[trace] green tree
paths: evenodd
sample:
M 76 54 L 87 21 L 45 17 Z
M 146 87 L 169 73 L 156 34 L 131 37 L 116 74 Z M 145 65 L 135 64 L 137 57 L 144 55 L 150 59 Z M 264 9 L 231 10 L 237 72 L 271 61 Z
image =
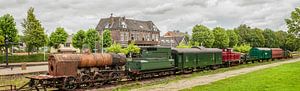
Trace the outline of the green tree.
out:
M 214 36 L 217 36 L 214 40 L 215 40 L 213 46 L 213 47 L 220 48 L 227 48 L 229 45 L 229 38 L 224 28 L 218 27 L 217 27 L 213 29 L 213 32 Z
M 18 40 L 19 36 L 18 38 L 18 32 L 16 28 L 16 24 L 14 20 L 13 16 L 10 15 L 10 14 L 6 14 L 0 17 L 0 44 L 4 44 L 5 37 L 7 39 L 8 39 L 9 42 L 18 42 L 19 38 Z
M 206 47 L 212 47 L 212 46 L 214 42 L 214 36 L 212 32 L 213 31 L 208 30 L 210 29 L 203 25 L 196 25 L 195 27 L 194 25 L 192 36 L 192 41 L 197 42 Z
M 294 34 L 288 34 L 288 35 L 285 42 L 286 49 L 290 50 L 291 51 L 297 51 L 295 50 L 299 49 L 299 41 L 300 43 L 299 38 L 298 40 Z
M 84 39 L 84 43 L 87 44 L 91 51 L 92 50 L 96 48 L 96 44 L 99 44 L 100 37 L 98 33 L 95 29 L 89 29 L 85 34 L 86 38 Z
M 279 31 L 275 32 L 275 35 L 278 41 L 278 46 L 283 49 L 287 49 L 285 45 L 285 43 L 287 39 L 288 33 L 284 31 Z
M 262 33 L 264 32 L 262 30 L 258 28 L 253 28 L 255 29 L 252 29 L 251 33 L 250 31 L 251 37 L 248 37 L 251 39 L 248 39 L 248 44 L 249 42 L 251 46 L 254 47 L 263 47 L 265 44 L 265 39 Z
M 297 35 L 298 36 L 300 36 L 300 32 L 299 34 L 300 30 L 300 8 L 298 7 L 299 8 L 295 8 L 295 10 L 291 12 L 291 14 L 290 18 L 286 19 L 285 18 L 286 25 L 287 23 L 288 31 L 289 33 L 293 33 Z
M 234 29 L 235 33 L 238 34 L 238 38 L 239 42 L 237 43 L 240 44 L 238 45 L 247 43 L 251 40 L 251 36 L 252 38 L 250 31 L 251 33 L 251 27 L 250 27 L 245 24 L 241 24 L 240 26 Z
M 22 26 L 24 29 L 23 31 L 25 43 L 27 47 L 27 51 L 29 55 L 31 51 L 32 52 L 33 49 L 36 49 L 38 53 L 39 47 L 40 47 L 44 46 L 47 42 L 47 36 L 44 31 L 44 29 L 41 24 L 39 20 L 37 19 L 36 18 L 34 14 L 34 8 L 30 7 L 30 8 L 27 12 L 27 18 L 23 20 L 22 25 Z
M 104 48 L 109 47 L 111 46 L 112 42 L 111 34 L 110 30 L 106 29 L 103 31 L 103 46 Z
M 274 32 L 270 29 L 265 29 L 263 32 L 263 33 L 265 40 L 265 47 L 272 48 L 279 47 L 278 41 Z
M 51 47 L 55 47 L 53 48 L 57 49 L 61 46 L 58 45 L 62 44 L 65 44 L 66 40 L 67 42 L 68 35 L 66 31 L 63 29 L 65 28 L 59 27 L 53 32 L 52 32 L 49 38 L 49 46 Z
M 80 30 L 73 36 L 72 41 L 72 43 L 73 47 L 81 49 L 80 50 L 80 54 L 82 51 L 82 50 L 84 43 L 84 39 L 86 38 L 85 33 L 85 31 L 81 30 Z
M 127 50 L 123 49 L 121 45 L 119 43 L 115 43 L 115 41 L 111 46 L 107 48 L 107 52 L 112 53 L 122 53 L 127 54 L 128 53 Z
M 129 53 L 129 56 L 132 57 L 132 53 L 139 53 L 140 52 L 140 48 L 138 46 L 134 45 L 134 42 L 132 42 L 127 46 L 128 47 L 124 49 L 128 52 L 126 53 Z
M 243 53 L 248 53 L 250 51 L 251 47 L 249 44 L 242 44 L 239 46 L 236 45 L 233 47 L 234 51 L 235 51 Z
M 182 41 L 181 41 L 178 46 L 175 47 L 178 48 L 191 48 L 191 46 L 187 45 Z
M 229 38 L 229 47 L 231 47 L 231 48 L 236 45 L 237 45 L 239 41 L 239 37 L 238 34 L 237 34 L 232 30 L 227 30 L 226 32 Z

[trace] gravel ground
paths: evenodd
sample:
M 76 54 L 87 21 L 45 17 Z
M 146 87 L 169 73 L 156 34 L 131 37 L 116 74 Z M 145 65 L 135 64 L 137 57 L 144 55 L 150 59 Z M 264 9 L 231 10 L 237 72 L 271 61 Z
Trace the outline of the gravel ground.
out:
M 0 69 L 0 76 L 6 75 L 10 75 L 23 74 L 31 73 L 40 72 L 44 72 L 48 71 L 48 65 L 43 65 L 39 66 L 30 66 L 26 67 L 26 70 L 21 70 L 21 67 L 13 67 L 13 69 L 9 68 L 6 68 Z
M 189 79 L 185 79 L 177 81 L 178 82 L 173 82 L 166 84 L 160 84 L 152 86 L 135 89 L 131 90 L 134 91 L 175 91 L 187 88 L 190 88 L 195 86 L 209 84 L 209 83 L 224 79 L 235 76 L 248 73 L 251 72 L 259 70 L 276 66 L 288 63 L 292 63 L 295 62 L 300 61 L 300 58 L 296 58 L 298 59 L 293 59 L 285 61 L 269 64 L 257 66 L 246 68 L 244 68 L 236 70 L 229 71 L 222 73 L 215 74 L 202 76 L 197 77 Z

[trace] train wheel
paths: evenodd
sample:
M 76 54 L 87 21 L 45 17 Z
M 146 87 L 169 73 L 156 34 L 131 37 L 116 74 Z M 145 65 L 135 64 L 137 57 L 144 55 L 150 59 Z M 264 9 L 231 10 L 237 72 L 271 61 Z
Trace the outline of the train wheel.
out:
M 114 81 L 119 81 L 120 79 L 120 75 L 122 75 L 118 72 L 111 72 L 109 75 L 110 79 Z
M 76 89 L 77 85 L 76 82 L 76 78 L 71 76 L 70 77 L 66 77 L 64 80 L 63 87 L 63 89 L 69 90 L 73 90 Z
M 97 82 L 94 82 L 94 86 L 98 87 L 102 86 L 105 82 L 102 75 L 100 74 L 95 74 L 93 77 L 93 79 Z
M 83 75 L 81 76 L 80 77 L 80 83 L 81 81 L 80 86 L 82 88 L 88 88 L 92 85 L 91 82 L 88 81 L 91 81 L 91 77 L 88 75 Z

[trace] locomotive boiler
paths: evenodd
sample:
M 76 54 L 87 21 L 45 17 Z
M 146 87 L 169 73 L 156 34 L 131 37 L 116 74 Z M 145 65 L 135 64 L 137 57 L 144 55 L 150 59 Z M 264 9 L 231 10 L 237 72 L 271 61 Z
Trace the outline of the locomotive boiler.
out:
M 77 85 L 68 84 L 71 82 L 75 82 L 78 81 L 74 79 L 79 79 L 79 80 L 82 84 L 78 85 L 82 88 L 85 88 L 90 86 L 92 84 L 88 81 L 94 80 L 92 81 L 96 81 L 93 83 L 98 83 L 99 87 L 101 85 L 108 80 L 112 81 L 116 81 L 120 79 L 124 74 L 125 73 L 121 70 L 125 68 L 123 67 L 126 63 L 126 56 L 121 54 L 100 53 L 87 53 L 83 54 L 53 54 L 49 56 L 48 60 L 49 66 L 48 65 L 49 71 L 49 75 L 54 76 L 67 76 L 66 80 L 64 80 L 64 88 L 69 89 L 76 88 Z

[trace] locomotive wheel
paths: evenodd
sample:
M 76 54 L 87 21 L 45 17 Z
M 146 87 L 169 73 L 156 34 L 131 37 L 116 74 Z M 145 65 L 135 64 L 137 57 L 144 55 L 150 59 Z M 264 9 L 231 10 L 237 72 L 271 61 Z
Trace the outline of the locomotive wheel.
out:
M 73 90 L 76 89 L 77 85 L 76 82 L 76 78 L 71 76 L 70 77 L 66 77 L 64 80 L 63 87 L 63 89 L 69 90 Z
M 80 83 L 81 81 L 80 86 L 82 88 L 88 88 L 92 85 L 91 82 L 88 81 L 91 81 L 91 77 L 88 75 L 83 75 L 81 76 L 80 77 Z
M 119 81 L 120 79 L 120 73 L 116 72 L 111 72 L 109 75 L 110 79 L 113 80 Z
M 97 82 L 94 82 L 94 86 L 99 87 L 103 85 L 105 81 L 103 80 L 103 76 L 100 74 L 95 74 L 93 77 L 93 79 Z

